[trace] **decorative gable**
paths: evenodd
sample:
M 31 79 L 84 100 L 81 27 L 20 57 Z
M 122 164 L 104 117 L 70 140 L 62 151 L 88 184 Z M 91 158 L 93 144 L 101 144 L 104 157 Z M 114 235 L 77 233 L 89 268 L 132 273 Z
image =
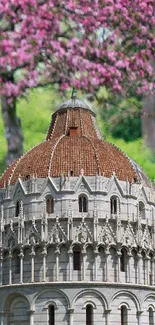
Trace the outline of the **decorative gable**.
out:
M 48 235 L 48 239 L 49 243 L 55 243 L 57 244 L 61 242 L 67 242 L 67 237 L 64 230 L 63 229 L 59 222 L 58 218 L 57 218 L 55 223 L 51 230 L 49 231 Z
M 128 220 L 128 223 L 126 229 L 124 231 L 121 241 L 123 246 L 132 247 L 137 247 L 138 243 L 137 239 L 132 227 L 130 222 Z
M 83 218 L 83 219 L 80 224 L 77 228 L 75 232 L 74 241 L 76 242 L 80 242 L 84 244 L 84 243 L 88 242 L 92 242 L 93 240 L 93 235 L 92 235 L 90 230 Z
M 109 223 L 107 218 L 106 217 L 106 221 L 105 223 L 102 227 L 100 231 L 98 236 L 98 240 L 99 244 L 102 243 L 105 245 L 111 244 L 112 245 L 116 245 L 117 240 L 116 237 L 115 233 L 113 232 L 112 228 Z
M 18 243 L 17 235 L 14 229 L 13 228 L 13 223 L 11 219 L 9 230 L 8 228 L 8 230 L 4 238 L 4 247 L 10 247 L 10 248 L 14 246 Z
M 31 227 L 29 229 L 26 234 L 25 238 L 25 242 L 26 244 L 30 244 L 35 245 L 37 243 L 39 243 L 41 238 L 40 239 L 40 235 L 35 223 L 35 218 L 33 218 Z

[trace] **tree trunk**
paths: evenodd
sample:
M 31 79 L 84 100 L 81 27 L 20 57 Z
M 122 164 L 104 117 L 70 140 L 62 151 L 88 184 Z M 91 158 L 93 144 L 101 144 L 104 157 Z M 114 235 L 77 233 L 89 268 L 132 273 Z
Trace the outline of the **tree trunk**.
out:
M 144 99 L 144 113 L 142 116 L 142 129 L 143 137 L 145 141 L 145 144 L 150 148 L 151 152 L 155 155 L 155 94 L 150 96 L 149 96 Z
M 142 116 L 142 132 L 145 143 L 150 149 L 153 155 L 155 156 L 155 91 L 152 95 L 148 95 L 144 100 L 144 113 Z M 155 63 L 152 64 L 155 73 Z
M 16 112 L 16 101 L 15 101 L 11 104 L 7 103 L 7 98 L 3 95 L 1 99 L 2 105 L 2 117 L 4 122 L 5 132 L 7 142 L 8 146 L 8 151 L 6 157 L 6 165 L 8 166 L 14 161 L 22 155 L 23 151 L 23 140 L 24 140 L 21 127 L 21 122 L 19 118 L 17 117 Z

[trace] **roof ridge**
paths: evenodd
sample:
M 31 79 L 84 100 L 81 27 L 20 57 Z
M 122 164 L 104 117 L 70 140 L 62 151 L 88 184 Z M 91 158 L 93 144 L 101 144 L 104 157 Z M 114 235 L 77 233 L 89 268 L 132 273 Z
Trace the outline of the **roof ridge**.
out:
M 82 135 L 82 137 L 85 137 L 91 144 L 93 148 L 95 155 L 95 156 L 97 163 L 98 175 L 100 173 L 100 169 L 99 160 L 98 154 L 93 142 L 92 143 L 93 138 L 91 139 L 87 136 L 86 135 Z
M 50 159 L 49 163 L 48 174 L 48 178 L 50 175 L 51 167 L 53 155 L 54 155 L 54 152 L 58 144 L 62 138 L 66 136 L 64 133 L 61 137 L 59 137 L 54 146 L 52 150 Z

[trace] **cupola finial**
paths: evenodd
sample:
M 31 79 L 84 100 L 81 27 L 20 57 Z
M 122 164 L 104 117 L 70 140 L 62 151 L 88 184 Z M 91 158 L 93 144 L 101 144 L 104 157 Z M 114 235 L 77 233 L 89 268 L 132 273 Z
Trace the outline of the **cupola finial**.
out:
M 75 88 L 73 86 L 71 98 L 72 99 L 76 98 L 76 92 L 77 92 Z

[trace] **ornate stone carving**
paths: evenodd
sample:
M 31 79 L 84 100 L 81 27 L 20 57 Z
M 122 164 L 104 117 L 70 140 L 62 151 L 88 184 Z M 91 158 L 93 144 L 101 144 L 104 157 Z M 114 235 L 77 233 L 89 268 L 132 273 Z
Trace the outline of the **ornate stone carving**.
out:
M 93 241 L 93 237 L 89 228 L 85 222 L 84 219 L 82 221 L 76 230 L 75 234 L 74 241 L 77 241 L 82 243 L 91 242 Z
M 152 240 L 151 235 L 149 231 L 148 225 L 146 222 L 146 225 L 144 229 L 144 231 L 142 235 L 141 244 L 142 248 L 147 249 L 153 249 Z
M 109 223 L 107 218 L 106 217 L 106 221 L 104 225 L 101 229 L 98 236 L 98 241 L 101 243 L 105 243 L 103 244 L 108 245 L 110 243 L 114 245 L 116 245 L 117 240 L 116 237 L 116 236 Z
M 128 221 L 127 227 L 126 228 L 123 234 L 121 241 L 123 246 L 132 247 L 137 247 L 137 243 L 138 244 L 136 236 L 130 222 Z
M 50 231 L 49 230 L 47 241 L 50 243 L 57 243 L 57 244 L 61 242 L 67 242 L 67 237 L 65 232 L 59 222 L 58 219 L 57 219 L 54 225 Z

